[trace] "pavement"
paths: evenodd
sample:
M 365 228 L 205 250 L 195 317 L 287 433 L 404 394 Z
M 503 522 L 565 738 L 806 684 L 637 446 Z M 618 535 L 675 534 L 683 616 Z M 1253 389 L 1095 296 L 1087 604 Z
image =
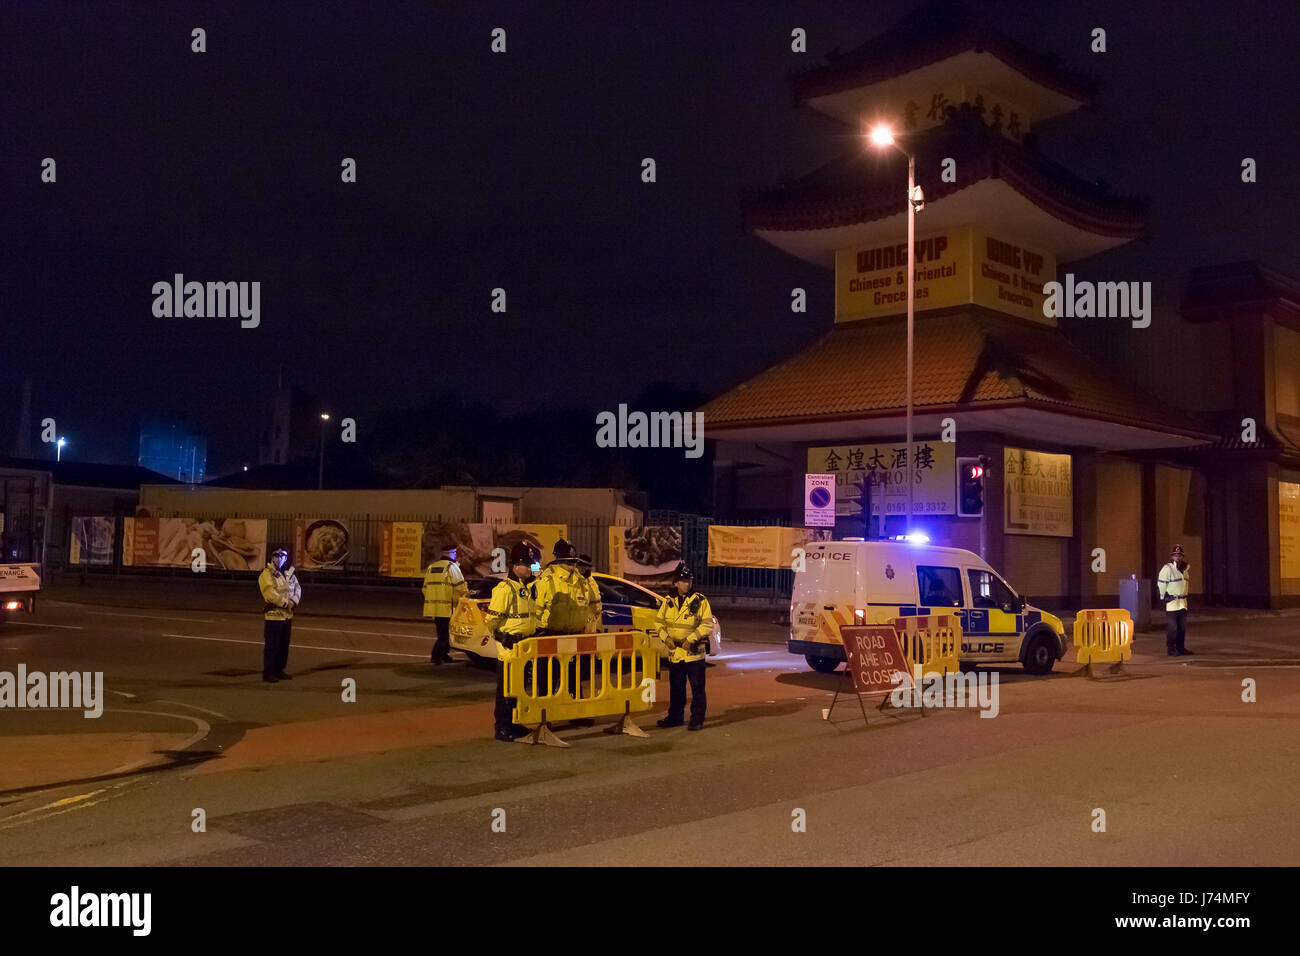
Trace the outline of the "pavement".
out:
M 709 721 L 703 734 L 654 728 L 667 694 L 640 720 L 648 739 L 606 735 L 601 728 L 560 727 L 569 750 L 500 745 L 489 739 L 493 673 L 462 663 L 430 667 L 431 628 L 426 622 L 327 616 L 320 607 L 295 619 L 290 683 L 260 682 L 261 622 L 257 612 L 71 601 L 96 590 L 45 593 L 34 618 L 13 618 L 0 633 L 0 669 L 97 670 L 105 674 L 104 715 L 95 721 L 70 711 L 0 711 L 0 833 L 7 863 L 125 864 L 500 863 L 535 865 L 623 863 L 1077 863 L 1100 864 L 1300 862 L 1292 798 L 1300 778 L 1300 625 L 1289 615 L 1194 617 L 1189 638 L 1195 657 L 1166 658 L 1161 635 L 1138 636 L 1133 660 L 1118 679 L 1070 678 L 1064 662 L 1046 679 L 1001 667 L 998 719 L 985 720 L 969 709 L 917 715 L 860 711 L 852 695 L 839 697 L 829 720 L 822 719 L 842 678 L 811 672 L 783 647 L 784 631 L 767 612 L 724 617 L 724 654 L 708 669 Z M 1113 838 L 1094 838 L 1086 817 L 1099 806 L 1111 812 Z M 493 835 L 486 822 L 497 809 L 509 815 L 511 836 Z M 793 811 L 808 815 L 806 839 L 791 838 Z M 207 814 L 206 834 L 189 827 L 196 808 Z M 1258 684 L 1257 703 L 1241 700 L 1246 679 Z M 356 702 L 341 698 L 345 678 L 356 682 Z M 117 594 L 123 600 L 162 600 L 155 594 Z

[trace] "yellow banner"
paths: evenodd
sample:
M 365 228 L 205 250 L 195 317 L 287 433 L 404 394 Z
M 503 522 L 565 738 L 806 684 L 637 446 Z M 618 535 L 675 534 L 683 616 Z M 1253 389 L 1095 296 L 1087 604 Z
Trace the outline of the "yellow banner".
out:
M 977 228 L 962 226 L 918 237 L 915 243 L 914 302 L 917 311 L 947 308 L 971 303 L 1040 323 L 1055 325 L 1055 320 L 1043 316 L 1043 283 L 1055 280 L 1055 256 Z M 907 247 L 906 241 L 839 250 L 835 259 L 835 321 L 840 322 L 904 314 L 907 307 L 906 283 Z
M 423 522 L 384 522 L 381 526 L 380 561 L 379 573 L 386 576 L 399 577 L 423 577 L 422 554 Z
M 837 514 L 856 513 L 859 484 L 870 481 L 872 488 L 872 514 L 903 515 L 907 509 L 906 442 L 812 447 L 807 450 L 807 472 L 836 474 Z M 956 514 L 955 443 L 917 438 L 913 450 L 913 514 Z M 842 509 L 839 502 L 849 502 Z
M 1280 565 L 1280 578 L 1300 578 L 1300 484 L 1278 481 L 1278 490 Z
M 907 308 L 907 245 L 905 241 L 837 251 L 835 259 L 835 322 L 903 314 Z M 914 299 L 916 310 L 945 308 L 970 302 L 970 228 L 956 228 L 916 238 Z
M 1004 451 L 1004 532 L 1013 534 L 1070 537 L 1072 533 L 1072 464 L 1070 455 L 1044 453 L 1007 447 Z
M 711 525 L 708 529 L 708 565 L 722 566 L 778 569 L 791 568 L 794 549 L 805 546 L 810 540 L 829 540 L 829 530 L 821 531 L 812 529 L 770 526 L 764 527 L 730 526 Z

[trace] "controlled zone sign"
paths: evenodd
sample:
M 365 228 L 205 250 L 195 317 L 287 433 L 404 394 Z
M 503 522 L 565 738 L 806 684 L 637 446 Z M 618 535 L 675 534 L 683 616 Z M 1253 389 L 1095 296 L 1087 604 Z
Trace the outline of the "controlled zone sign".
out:
M 830 527 L 835 525 L 835 492 L 836 476 L 832 474 L 805 474 L 805 510 L 804 525 L 810 527 Z

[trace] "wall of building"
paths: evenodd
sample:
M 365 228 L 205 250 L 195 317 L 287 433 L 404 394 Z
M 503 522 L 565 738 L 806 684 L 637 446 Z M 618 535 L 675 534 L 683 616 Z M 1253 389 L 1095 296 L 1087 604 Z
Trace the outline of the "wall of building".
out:
M 1088 597 L 1118 598 L 1120 579 L 1135 575 L 1142 576 L 1142 523 L 1141 466 L 1138 462 L 1109 455 L 1098 455 L 1095 461 L 1093 475 L 1094 489 L 1087 505 L 1092 514 L 1092 533 L 1082 541 L 1082 593 Z M 1105 549 L 1106 572 L 1096 573 L 1092 571 L 1092 550 L 1098 547 Z
M 1182 544 L 1188 562 L 1191 579 L 1190 594 L 1201 595 L 1205 589 L 1205 539 L 1206 489 L 1204 477 L 1198 470 L 1158 463 L 1155 467 L 1155 554 L 1158 568 L 1168 561 L 1173 544 Z

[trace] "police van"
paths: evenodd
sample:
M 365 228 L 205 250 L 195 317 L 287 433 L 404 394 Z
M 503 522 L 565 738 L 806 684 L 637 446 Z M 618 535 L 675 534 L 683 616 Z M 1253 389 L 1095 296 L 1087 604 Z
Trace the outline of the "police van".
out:
M 959 617 L 962 630 L 961 658 L 962 665 L 1020 663 L 1029 674 L 1046 674 L 1064 656 L 1067 644 L 1061 619 L 1026 603 L 984 560 L 968 550 L 904 541 L 848 541 L 812 542 L 805 546 L 806 569 L 795 574 L 790 617 L 789 652 L 804 656 L 813 670 L 833 672 L 845 658 L 840 627 L 863 621 L 870 609 L 889 609 L 901 617 L 951 611 Z

